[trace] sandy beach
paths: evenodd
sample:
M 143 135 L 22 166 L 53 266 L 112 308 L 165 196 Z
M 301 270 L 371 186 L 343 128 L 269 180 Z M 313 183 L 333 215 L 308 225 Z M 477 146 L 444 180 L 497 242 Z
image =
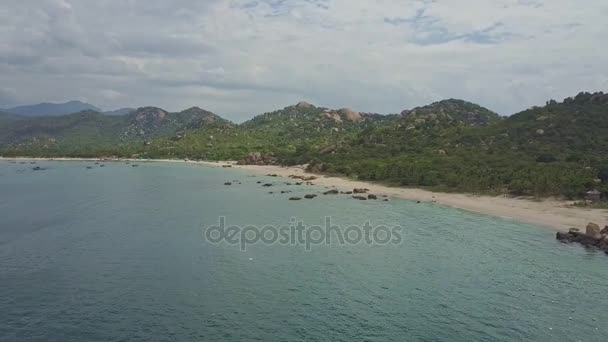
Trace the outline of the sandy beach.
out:
M 367 188 L 372 193 L 378 195 L 386 195 L 390 197 L 425 202 L 432 202 L 436 204 L 509 219 L 559 230 L 566 230 L 572 227 L 584 228 L 590 222 L 596 223 L 603 227 L 608 224 L 608 210 L 572 207 L 572 202 L 553 199 L 547 199 L 540 201 L 522 198 L 481 196 L 465 194 L 441 193 L 419 189 L 390 187 L 382 185 L 336 177 L 331 177 L 307 173 L 302 167 L 293 167 L 245 165 L 237 165 L 233 162 L 213 162 L 167 159 L 148 160 L 132 159 L 114 159 L 106 161 L 159 162 L 186 163 L 204 165 L 214 167 L 222 167 L 222 165 L 231 164 L 232 168 L 239 169 L 258 175 L 275 174 L 282 178 L 292 175 L 319 177 L 312 182 L 316 185 L 351 191 L 355 188 Z M 99 161 L 99 158 L 52 158 L 53 161 Z M 0 160 L 45 161 L 52 160 L 48 158 L 0 158 Z

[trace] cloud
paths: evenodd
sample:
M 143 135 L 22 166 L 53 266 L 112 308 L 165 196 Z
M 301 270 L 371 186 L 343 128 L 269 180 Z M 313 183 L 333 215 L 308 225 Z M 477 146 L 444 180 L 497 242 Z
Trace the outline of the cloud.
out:
M 0 12 L 0 71 L 5 85 L 15 92 L 0 97 L 0 107 L 16 102 L 60 101 L 82 97 L 105 109 L 156 104 L 172 111 L 196 105 L 240 121 L 259 113 L 304 100 L 331 107 L 351 107 L 364 111 L 390 113 L 444 98 L 455 97 L 474 101 L 507 115 L 553 98 L 563 98 L 584 90 L 608 90 L 608 72 L 603 64 L 608 58 L 606 19 L 608 15 L 608 2 L 601 0 L 588 0 L 584 6 L 569 0 L 379 0 L 374 2 L 351 0 L 113 0 L 89 2 L 70 0 L 4 0 Z

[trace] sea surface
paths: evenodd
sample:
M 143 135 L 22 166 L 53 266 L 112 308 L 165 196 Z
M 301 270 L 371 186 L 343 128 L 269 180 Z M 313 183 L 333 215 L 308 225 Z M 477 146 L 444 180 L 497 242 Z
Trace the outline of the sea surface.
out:
M 289 197 L 325 191 L 321 187 L 285 185 L 286 179 L 251 175 L 244 171 L 174 163 L 139 163 L 139 168 L 120 162 L 106 162 L 104 167 L 88 162 L 61 162 L 39 161 L 34 165 L 0 161 L 0 341 L 554 341 L 608 341 L 608 256 L 593 250 L 557 243 L 551 230 L 450 208 L 395 199 L 388 201 L 357 201 L 345 195 L 320 196 L 312 200 L 288 201 Z M 218 223 L 220 215 L 231 225 L 288 225 L 293 217 L 307 224 L 322 224 L 328 215 L 340 227 L 365 224 L 403 227 L 401 243 L 384 245 L 361 243 L 352 245 L 335 243 L 311 246 L 257 243 L 243 250 L 237 245 L 206 242 L 204 229 Z M 266 188 L 256 182 L 275 183 Z M 37 165 L 47 170 L 32 171 Z

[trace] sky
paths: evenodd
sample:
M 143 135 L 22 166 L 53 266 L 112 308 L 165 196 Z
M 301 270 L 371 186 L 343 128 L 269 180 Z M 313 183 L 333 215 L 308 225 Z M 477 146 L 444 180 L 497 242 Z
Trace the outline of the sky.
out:
M 242 121 L 257 114 L 288 106 L 302 100 L 330 108 L 349 107 L 362 112 L 393 113 L 447 98 L 459 98 L 477 103 L 506 116 L 552 99 L 560 100 L 583 91 L 608 91 L 608 0 L 598 0 L 215 0 L 3 0 L 0 9 L 0 108 L 42 102 L 85 101 L 107 110 L 123 107 L 156 106 L 172 111 L 198 106 L 235 121 Z

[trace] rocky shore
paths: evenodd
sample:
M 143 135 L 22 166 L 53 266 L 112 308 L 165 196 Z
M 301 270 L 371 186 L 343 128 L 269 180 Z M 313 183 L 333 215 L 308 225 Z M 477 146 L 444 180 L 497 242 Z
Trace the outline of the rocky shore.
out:
M 605 226 L 602 230 L 596 223 L 589 223 L 586 228 L 584 233 L 577 228 L 572 228 L 567 232 L 557 232 L 556 237 L 560 242 L 567 243 L 578 243 L 586 247 L 593 247 L 601 250 L 608 254 L 608 226 Z

